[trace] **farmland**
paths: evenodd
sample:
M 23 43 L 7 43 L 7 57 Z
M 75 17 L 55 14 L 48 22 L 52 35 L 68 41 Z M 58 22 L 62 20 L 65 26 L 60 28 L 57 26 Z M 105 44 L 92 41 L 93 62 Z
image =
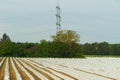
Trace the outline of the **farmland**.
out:
M 103 58 L 93 57 L 88 57 L 87 59 L 71 58 L 25 58 L 5 57 L 1 57 L 0 60 L 0 80 L 120 80 L 120 58 L 107 58 L 101 57 Z

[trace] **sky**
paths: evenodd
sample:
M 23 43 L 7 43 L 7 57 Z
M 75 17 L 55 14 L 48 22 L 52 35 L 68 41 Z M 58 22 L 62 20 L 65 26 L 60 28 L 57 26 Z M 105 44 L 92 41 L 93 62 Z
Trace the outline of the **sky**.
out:
M 61 8 L 61 18 L 62 16 L 61 24 L 61 28 L 64 29 L 68 29 L 72 30 L 77 31 L 78 34 L 80 34 L 80 43 L 84 43 L 89 42 L 87 43 L 99 42 L 103 42 L 105 41 L 111 43 L 120 43 L 120 0 L 60 0 L 59 3 L 59 4 Z M 56 18 L 55 13 L 56 15 L 56 10 L 57 0 L 0 0 L 0 38 L 2 38 L 3 33 L 7 33 L 11 39 L 12 41 L 19 42 L 41 42 L 39 41 L 44 39 L 48 40 L 52 40 L 50 36 L 55 35 L 56 31 Z

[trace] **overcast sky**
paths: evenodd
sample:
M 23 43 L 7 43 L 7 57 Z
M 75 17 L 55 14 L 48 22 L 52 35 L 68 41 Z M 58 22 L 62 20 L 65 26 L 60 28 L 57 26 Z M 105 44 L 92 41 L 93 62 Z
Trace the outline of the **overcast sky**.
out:
M 101 42 L 106 41 L 110 43 L 120 43 L 120 0 L 60 0 L 61 14 L 62 20 L 61 25 L 62 23 L 62 29 L 70 29 L 78 32 L 79 35 L 80 33 L 80 37 L 81 43 L 91 42 L 89 43 L 96 42 Z M 51 40 L 50 36 L 55 34 L 56 32 L 56 16 L 55 18 L 56 11 L 55 6 L 56 8 L 57 1 L 55 0 L 0 0 L 0 36 L 1 38 L 3 33 L 7 33 L 10 37 L 12 41 L 26 42 L 38 42 L 43 39 L 50 40 Z

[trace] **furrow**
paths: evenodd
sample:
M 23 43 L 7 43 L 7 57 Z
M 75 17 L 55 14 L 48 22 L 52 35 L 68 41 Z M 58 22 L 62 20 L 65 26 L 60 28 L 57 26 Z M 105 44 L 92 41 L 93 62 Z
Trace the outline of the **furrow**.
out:
M 46 67 L 41 64 L 38 63 L 31 60 L 28 60 L 35 64 L 35 66 L 37 66 L 47 72 L 53 75 L 54 75 L 62 80 L 64 80 L 64 79 L 57 75 Z
M 40 67 L 41 66 L 37 64 L 28 60 L 29 59 L 25 59 L 25 61 L 31 64 L 33 65 L 31 66 L 33 66 L 37 69 L 43 72 L 45 72 L 43 73 L 51 77 L 52 80 L 63 80 L 61 78 L 51 73 L 51 72 Z M 51 79 L 49 78 L 48 76 L 49 80 Z
M 36 76 L 40 78 L 42 80 L 50 80 L 48 78 L 41 74 L 37 71 L 35 70 L 24 62 L 18 59 L 17 59 L 20 63 L 24 65 L 24 67 L 25 67 L 29 70 L 33 72 L 35 75 L 36 73 Z
M 74 69 L 78 71 L 79 71 L 93 75 L 101 77 L 112 80 L 117 80 L 117 79 L 106 76 L 94 73 L 83 70 L 75 68 Z
M 24 66 L 24 64 L 21 63 L 21 62 L 16 59 L 17 62 L 19 62 L 19 65 L 21 65 L 21 67 L 23 67 L 26 70 L 26 72 L 30 73 L 30 76 L 33 76 L 34 79 L 33 80 L 35 79 L 35 80 L 41 80 L 39 77 L 36 76 L 36 74 L 33 73 L 31 70 L 29 70 L 27 67 Z M 32 79 L 31 79 L 32 80 Z
M 7 57 L 5 69 L 5 74 L 4 72 L 5 76 L 4 74 L 4 80 L 10 80 L 10 79 L 9 66 L 8 59 Z
M 56 69 L 52 68 L 50 64 L 45 64 L 47 63 L 42 64 L 38 63 L 40 65 L 48 70 L 52 73 L 55 74 L 60 77 L 64 79 L 71 80 L 78 80 L 76 78 L 66 73 Z M 36 62 L 32 60 L 30 61 L 32 61 L 36 63 L 38 62 Z
M 16 67 L 14 62 L 13 61 L 11 57 L 10 60 L 11 68 L 13 68 L 13 72 L 14 70 L 13 75 L 15 75 L 15 77 L 12 77 L 15 79 L 10 78 L 12 79 L 10 80 L 16 80 L 14 79 L 19 80 L 22 80 L 22 78 L 19 72 Z
M 24 69 L 16 60 L 17 59 L 13 59 L 13 63 L 14 62 L 16 67 L 20 74 L 22 78 L 22 80 L 30 80 L 29 76 L 27 75 Z
M 46 67 L 50 70 L 52 70 L 65 76 L 64 80 L 65 79 L 74 80 L 78 80 L 78 79 L 74 77 L 67 73 L 63 72 L 59 70 L 48 67 Z
M 16 77 L 16 75 L 12 66 L 11 59 L 9 57 L 9 61 L 7 62 L 9 62 L 9 66 L 10 76 L 10 80 L 17 80 Z
M 6 63 L 6 59 L 5 57 L 1 65 L 0 70 L 0 80 L 4 80 L 5 70 Z
M 2 60 L 1 58 L 0 65 L 0 69 L 5 59 L 5 56 Z

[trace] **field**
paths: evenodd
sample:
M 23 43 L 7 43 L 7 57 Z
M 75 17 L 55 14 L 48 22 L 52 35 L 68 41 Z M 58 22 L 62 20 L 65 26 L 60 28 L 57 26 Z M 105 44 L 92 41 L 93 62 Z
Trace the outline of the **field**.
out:
M 100 57 L 102 58 L 94 57 L 88 57 L 87 59 L 71 58 L 13 58 L 1 57 L 0 60 L 0 80 L 120 80 L 120 58 L 108 58 Z

